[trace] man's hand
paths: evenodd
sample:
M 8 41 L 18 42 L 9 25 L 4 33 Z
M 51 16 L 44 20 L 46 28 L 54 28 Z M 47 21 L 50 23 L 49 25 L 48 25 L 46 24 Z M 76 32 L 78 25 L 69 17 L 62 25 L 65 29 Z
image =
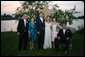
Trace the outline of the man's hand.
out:
M 69 37 L 67 37 L 66 40 L 69 40 Z
M 40 36 L 40 32 L 36 32 L 39 34 Z
M 20 32 L 18 32 L 17 34 L 19 37 L 20 33 Z
M 58 41 L 60 39 L 59 35 L 58 37 Z

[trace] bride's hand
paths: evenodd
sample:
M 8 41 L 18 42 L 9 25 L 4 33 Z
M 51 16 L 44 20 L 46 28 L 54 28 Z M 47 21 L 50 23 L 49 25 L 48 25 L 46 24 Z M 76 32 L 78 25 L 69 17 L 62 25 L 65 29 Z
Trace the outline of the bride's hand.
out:
M 45 21 L 46 23 L 46 19 L 45 17 Z

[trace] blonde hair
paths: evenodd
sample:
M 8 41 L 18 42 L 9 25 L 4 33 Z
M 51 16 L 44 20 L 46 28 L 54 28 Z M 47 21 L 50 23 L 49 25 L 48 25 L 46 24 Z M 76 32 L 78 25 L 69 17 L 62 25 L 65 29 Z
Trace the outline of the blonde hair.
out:
M 51 20 L 49 16 L 48 15 L 46 21 L 47 21 L 49 17 L 49 22 L 51 22 Z

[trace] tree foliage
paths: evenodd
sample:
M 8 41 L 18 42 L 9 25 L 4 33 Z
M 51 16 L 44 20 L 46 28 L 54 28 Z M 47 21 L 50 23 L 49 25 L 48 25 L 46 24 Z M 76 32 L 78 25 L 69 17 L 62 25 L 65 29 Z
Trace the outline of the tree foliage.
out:
M 36 19 L 39 15 L 38 14 L 40 9 L 44 9 L 42 8 L 47 4 L 48 4 L 49 1 L 23 1 L 22 0 L 21 5 L 23 9 L 24 10 L 19 10 L 19 6 L 17 9 L 18 14 L 15 14 L 16 17 L 19 17 L 19 19 L 22 18 L 22 17 L 24 13 L 28 15 L 28 18 L 34 17 Z M 69 24 L 72 24 L 72 19 L 73 21 L 74 15 L 72 14 L 79 13 L 76 11 L 76 7 L 75 5 L 73 9 L 62 11 L 64 10 L 59 9 L 59 7 L 58 5 L 54 5 L 56 6 L 52 9 L 56 12 L 52 15 L 57 19 L 57 21 L 61 23 L 65 22 L 65 23 L 69 22 Z M 58 9 L 54 8 L 57 7 Z
M 76 7 L 75 5 L 73 9 L 62 11 L 64 10 L 59 9 L 58 8 L 54 14 L 54 16 L 58 22 L 63 23 L 64 22 L 65 23 L 69 22 L 69 24 L 72 24 L 72 21 L 74 17 L 73 13 L 74 14 L 79 12 L 76 11 Z
M 18 7 L 16 11 L 19 13 L 14 15 L 18 17 L 20 17 L 21 18 L 24 13 L 28 15 L 28 18 L 31 18 L 32 16 L 36 18 L 38 17 L 39 10 L 43 8 L 44 5 L 48 4 L 49 1 L 24 1 L 20 2 L 23 9 L 24 10 L 19 10 L 19 9 Z

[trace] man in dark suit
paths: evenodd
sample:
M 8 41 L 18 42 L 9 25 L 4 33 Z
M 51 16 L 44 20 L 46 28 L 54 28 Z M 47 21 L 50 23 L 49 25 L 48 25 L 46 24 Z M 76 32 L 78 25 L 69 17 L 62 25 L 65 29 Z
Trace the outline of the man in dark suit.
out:
M 66 24 L 64 22 L 62 26 L 64 28 L 58 31 L 60 32 L 57 34 L 57 38 L 55 38 L 55 47 L 58 52 L 59 47 L 60 46 L 58 45 L 63 43 L 65 46 L 64 50 L 66 52 L 64 53 L 69 53 L 70 49 L 69 51 L 69 46 L 71 42 L 72 34 L 71 30 L 66 28 Z
M 26 21 L 27 17 L 27 16 L 28 15 L 24 14 L 23 19 L 20 19 L 18 25 L 17 29 L 17 33 L 19 37 L 19 41 L 18 48 L 19 52 L 21 52 L 23 45 L 24 45 L 24 48 L 22 49 L 26 50 L 27 46 L 28 36 L 28 22 Z M 23 43 L 24 43 L 24 44 L 23 44 Z
M 39 14 L 39 17 L 36 21 L 36 25 L 38 36 L 39 45 L 39 49 L 43 49 L 44 39 L 45 27 L 44 19 L 43 14 L 41 11 Z

